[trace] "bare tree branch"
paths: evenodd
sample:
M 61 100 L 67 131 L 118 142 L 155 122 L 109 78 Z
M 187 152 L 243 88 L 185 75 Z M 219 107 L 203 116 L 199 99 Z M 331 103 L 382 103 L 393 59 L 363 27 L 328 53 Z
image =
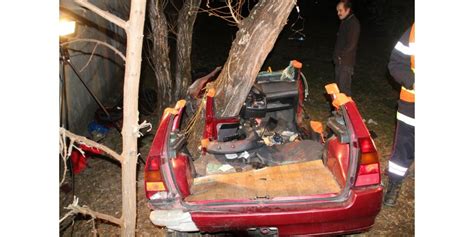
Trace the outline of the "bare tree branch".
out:
M 107 11 L 105 11 L 92 4 L 86 0 L 75 0 L 75 2 L 84 7 L 88 9 L 109 21 L 124 29 L 125 30 L 127 30 L 128 24 L 127 22 L 111 13 Z
M 148 130 L 145 132 L 150 132 L 152 128 L 152 127 L 151 123 L 150 123 L 145 120 L 145 121 L 140 124 L 136 129 L 134 129 L 135 134 L 136 132 L 137 137 L 139 137 L 143 136 L 143 133 L 139 131 L 141 130 L 139 129 L 146 128 L 148 127 Z
M 100 144 L 85 137 L 77 135 L 63 128 L 60 128 L 60 134 L 63 134 L 68 137 L 75 142 L 80 142 L 88 146 L 92 147 L 97 148 L 103 151 L 108 155 L 115 159 L 121 163 L 122 163 L 122 156 L 117 153 L 111 149 L 104 145 Z
M 87 62 L 79 71 L 80 72 L 81 72 L 88 66 L 91 61 L 93 56 L 94 56 L 95 52 L 95 50 L 98 48 L 96 47 L 100 44 L 96 44 L 94 47 L 94 49 L 93 49 L 89 58 Z
M 205 12 L 209 14 L 209 16 L 214 16 L 222 19 L 226 21 L 231 25 L 240 28 L 241 24 L 241 22 L 244 18 L 241 14 L 243 6 L 244 6 L 245 2 L 244 0 L 237 0 L 233 6 L 232 4 L 233 0 L 226 0 L 225 2 L 225 6 L 217 7 L 212 7 L 210 6 L 210 2 L 211 1 L 207 0 L 206 7 L 209 9 L 205 9 L 201 8 L 199 12 Z
M 123 224 L 121 230 L 121 236 L 135 236 L 136 220 L 137 214 L 136 210 L 137 206 L 136 186 L 137 164 L 138 157 L 137 154 L 137 138 L 133 131 L 139 120 L 138 103 L 142 55 L 144 21 L 146 9 L 146 0 L 132 0 L 131 4 L 129 21 L 130 27 L 127 31 L 127 47 L 124 84 L 123 97 L 123 126 L 121 131 L 122 135 L 122 214 Z
M 88 215 L 95 219 L 97 218 L 122 226 L 122 218 L 117 218 L 110 215 L 105 214 L 91 210 L 89 207 L 85 206 L 86 205 L 80 206 L 78 205 L 78 201 L 79 201 L 77 197 L 74 197 L 74 199 L 73 203 L 68 205 L 69 206 L 64 209 L 72 210 L 71 211 L 67 213 L 64 217 L 60 219 L 60 223 L 61 222 L 69 216 L 75 214 L 80 213 L 86 215 Z
M 240 26 L 241 24 L 241 23 L 239 18 L 241 18 L 241 16 L 237 13 L 239 12 L 234 11 L 232 4 L 232 1 L 231 0 L 227 0 L 226 3 L 229 9 L 231 15 L 235 22 L 236 22 L 237 26 Z M 242 1 L 238 1 L 236 4 L 240 5 L 239 3 Z M 239 8 L 236 9 L 240 10 Z M 240 17 L 238 17 L 239 15 Z
M 70 211 L 62 217 L 59 221 L 59 223 L 60 223 L 66 219 L 68 217 L 75 214 L 74 211 L 70 210 L 72 211 Z
M 93 228 L 92 232 L 94 237 L 98 236 L 98 233 L 95 222 L 95 219 L 91 219 L 92 223 L 92 228 Z
M 80 213 L 92 216 L 94 218 L 99 218 L 117 224 L 121 227 L 121 236 L 135 236 L 137 214 L 136 209 L 136 185 L 137 163 L 137 134 L 132 131 L 137 127 L 138 117 L 138 97 L 141 66 L 144 22 L 146 7 L 146 0 L 131 0 L 129 20 L 125 21 L 115 15 L 101 9 L 95 6 L 86 0 L 74 0 L 80 5 L 92 11 L 125 30 L 127 35 L 126 44 L 126 57 L 113 47 L 106 43 L 95 40 L 85 40 L 108 46 L 121 56 L 125 63 L 123 98 L 123 126 L 121 131 L 122 135 L 122 154 L 120 155 L 106 146 L 97 143 L 84 137 L 74 134 L 60 127 L 60 134 L 67 136 L 73 141 L 82 143 L 88 146 L 100 149 L 108 155 L 117 160 L 121 163 L 122 172 L 122 215 L 120 219 L 112 216 L 90 210 L 87 206 L 70 205 L 68 209 L 72 210 L 76 213 Z M 67 43 L 77 42 L 78 40 Z
M 65 220 L 68 216 L 74 215 L 76 213 L 72 210 L 71 210 L 60 219 L 59 222 L 60 223 Z M 69 204 L 69 206 L 74 205 L 72 206 L 76 206 L 78 205 L 78 201 L 79 201 L 77 197 L 75 196 L 74 195 L 73 202 L 72 204 Z
M 61 186 L 64 183 L 68 169 L 67 168 L 67 160 L 68 154 L 67 150 L 66 137 L 64 134 L 61 134 L 60 137 L 60 153 L 61 157 L 63 160 L 64 169 L 62 178 L 59 185 Z
M 105 42 L 98 40 L 92 39 L 88 39 L 82 38 L 84 39 L 77 39 L 65 42 L 60 44 L 62 46 L 73 43 L 80 42 L 91 42 L 103 45 L 109 48 L 115 52 L 117 54 L 125 61 L 126 61 L 125 57 L 122 52 L 121 53 L 118 49 L 111 45 Z

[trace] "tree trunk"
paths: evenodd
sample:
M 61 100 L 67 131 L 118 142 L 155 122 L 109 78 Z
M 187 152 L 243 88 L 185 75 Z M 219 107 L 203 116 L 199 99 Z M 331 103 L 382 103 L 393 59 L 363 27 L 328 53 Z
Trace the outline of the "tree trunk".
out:
M 135 236 L 136 218 L 136 189 L 137 147 L 137 139 L 139 134 L 138 115 L 138 96 L 141 67 L 144 23 L 146 6 L 146 0 L 131 0 L 129 20 L 125 21 L 119 17 L 107 11 L 102 10 L 87 0 L 74 0 L 80 5 L 92 11 L 125 30 L 127 37 L 127 44 L 125 60 L 125 65 L 123 111 L 122 144 L 122 153 L 119 158 L 114 152 L 109 151 L 108 153 L 121 162 L 122 168 L 122 216 L 120 220 L 121 224 L 121 236 Z M 118 224 L 116 218 L 106 215 L 96 217 L 107 219 Z
M 253 8 L 249 16 L 242 21 L 230 51 L 229 56 L 216 82 L 217 95 L 216 96 L 216 107 L 218 115 L 225 117 L 230 116 L 236 116 L 239 112 L 252 86 L 257 75 L 267 56 L 272 49 L 277 38 L 284 26 L 291 11 L 296 4 L 296 0 L 284 0 L 278 1 L 264 0 L 260 0 L 257 5 Z
M 159 97 L 158 98 L 158 109 L 164 109 L 160 107 L 167 106 L 172 103 L 173 98 L 172 95 L 172 81 L 169 55 L 168 32 L 168 25 L 164 10 L 163 1 L 159 0 L 152 0 L 150 3 L 150 14 L 149 14 L 152 31 L 153 44 L 152 51 L 152 57 L 153 67 L 157 85 Z
M 122 214 L 123 224 L 121 232 L 121 236 L 135 236 L 136 218 L 136 182 L 137 156 L 137 152 L 138 122 L 139 118 L 138 113 L 138 100 L 139 84 L 141 68 L 141 59 L 143 39 L 144 20 L 146 7 L 146 0 L 132 0 L 129 19 L 126 24 L 127 42 L 124 88 L 124 99 L 123 104 L 124 111 L 122 133 L 123 140 L 122 153 L 123 158 L 122 163 Z
M 175 81 L 175 99 L 183 98 L 185 95 L 187 89 L 191 82 L 191 56 L 192 42 L 193 30 L 195 21 L 201 1 L 202 0 L 187 0 L 183 5 L 179 13 L 178 24 L 177 40 L 176 49 L 177 57 Z

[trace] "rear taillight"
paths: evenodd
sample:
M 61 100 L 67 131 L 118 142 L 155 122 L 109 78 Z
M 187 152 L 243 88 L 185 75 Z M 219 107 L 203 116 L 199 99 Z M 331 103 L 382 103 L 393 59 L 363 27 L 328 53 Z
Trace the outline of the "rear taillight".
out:
M 359 187 L 369 185 L 380 184 L 380 166 L 378 157 L 378 153 L 371 137 L 364 137 L 358 139 L 358 144 L 360 148 L 360 158 L 356 181 L 355 186 Z
M 167 191 L 167 188 L 165 184 L 161 174 L 160 167 L 161 162 L 159 156 L 152 156 L 147 159 L 147 163 L 145 167 L 144 179 L 146 196 L 149 199 L 156 193 L 158 192 Z

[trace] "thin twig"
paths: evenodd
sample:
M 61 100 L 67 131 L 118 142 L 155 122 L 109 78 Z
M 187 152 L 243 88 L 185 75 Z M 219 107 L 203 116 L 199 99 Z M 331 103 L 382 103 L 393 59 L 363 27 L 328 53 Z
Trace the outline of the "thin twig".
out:
M 241 14 L 242 9 L 243 5 L 244 7 L 245 1 L 241 0 L 237 0 L 235 4 L 233 6 L 232 4 L 232 0 L 226 0 L 226 6 L 218 7 L 214 7 L 216 8 L 211 7 L 210 4 L 209 0 L 207 0 L 206 6 L 208 9 L 199 8 L 199 12 L 204 12 L 209 14 L 209 16 L 214 16 L 222 19 L 230 23 L 230 25 L 240 27 L 241 23 L 241 21 L 243 18 Z M 228 10 L 229 12 L 225 11 L 223 10 Z
M 70 147 L 70 151 L 68 155 L 70 156 L 72 151 L 72 148 L 74 148 L 78 151 L 79 151 L 84 158 L 85 154 L 85 153 L 81 148 L 74 145 L 74 142 L 71 142 Z
M 145 120 L 145 121 L 140 124 L 135 130 L 134 128 L 134 133 L 139 137 L 143 136 L 143 134 L 140 130 L 140 129 L 148 127 L 148 130 L 145 132 L 150 132 L 152 128 L 152 127 L 151 123 L 150 123 Z
M 117 54 L 125 61 L 126 61 L 126 59 L 122 52 L 121 53 L 118 49 L 111 45 L 105 42 L 93 39 L 86 39 L 82 38 L 84 39 L 77 39 L 65 42 L 60 44 L 62 46 L 73 43 L 80 42 L 92 42 L 103 45 L 109 48 L 115 52 Z
M 71 142 L 79 142 L 91 147 L 97 148 L 103 151 L 111 157 L 122 163 L 123 158 L 117 153 L 111 149 L 104 145 L 100 144 L 85 137 L 77 135 L 63 128 L 60 128 L 60 134 L 64 134 L 72 140 Z
M 71 210 L 72 211 L 70 211 L 59 220 L 59 224 L 60 223 L 66 219 L 68 217 L 75 214 L 75 212 Z
M 237 18 L 236 13 L 235 13 L 232 5 L 231 4 L 232 1 L 231 0 L 227 0 L 226 3 L 229 9 L 231 15 L 234 20 L 239 27 L 241 24 L 240 20 Z
M 99 8 L 86 0 L 75 0 L 75 2 L 84 7 L 97 14 L 102 17 L 127 31 L 128 22 L 122 19 L 107 11 L 105 11 Z
M 61 186 L 64 183 L 68 169 L 67 168 L 67 157 L 68 159 L 67 152 L 66 137 L 63 133 L 60 137 L 60 148 L 61 152 L 60 153 L 63 160 L 64 169 L 62 178 L 59 185 Z
M 93 228 L 92 232 L 94 237 L 98 236 L 98 234 L 95 223 L 95 219 L 92 219 L 92 228 Z
M 81 72 L 88 66 L 91 61 L 93 56 L 94 56 L 95 51 L 97 48 L 98 44 L 96 44 L 92 52 L 91 53 L 91 54 L 86 64 L 81 68 L 79 72 Z
M 66 219 L 67 217 L 75 214 L 74 210 L 72 210 L 70 211 L 59 220 L 59 224 L 60 223 Z M 74 205 L 72 206 L 77 206 L 78 204 L 79 199 L 75 196 L 73 198 L 73 203 L 71 204 L 69 204 L 69 206 Z

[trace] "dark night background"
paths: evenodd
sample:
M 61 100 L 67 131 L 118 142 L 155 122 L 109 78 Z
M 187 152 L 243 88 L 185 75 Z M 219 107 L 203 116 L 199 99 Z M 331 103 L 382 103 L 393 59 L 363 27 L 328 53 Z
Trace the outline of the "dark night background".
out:
M 356 62 L 352 85 L 352 96 L 357 105 L 362 116 L 366 121 L 367 127 L 377 135 L 375 141 L 380 157 L 381 168 L 385 168 L 390 155 L 396 120 L 396 108 L 400 88 L 389 75 L 387 68 L 388 61 L 391 51 L 401 35 L 414 22 L 414 0 L 359 0 L 354 2 L 353 9 L 361 24 L 361 31 L 358 46 Z M 338 0 L 299 0 L 297 4 L 300 10 L 300 16 L 294 8 L 287 22 L 261 69 L 266 71 L 270 66 L 274 71 L 284 69 L 292 59 L 296 59 L 304 64 L 302 70 L 308 82 L 310 95 L 305 103 L 305 110 L 313 120 L 326 121 L 330 114 L 330 105 L 326 98 L 324 86 L 334 82 L 334 67 L 331 59 L 340 21 L 337 16 L 336 7 Z M 193 79 L 205 75 L 217 66 L 222 66 L 226 62 L 232 42 L 238 29 L 219 18 L 201 12 L 197 17 L 193 33 L 192 58 Z M 92 168 L 78 174 L 75 179 L 76 191 L 75 195 L 81 198 L 81 202 L 109 213 L 120 212 L 120 167 L 111 165 L 102 159 L 91 159 L 87 162 Z M 415 204 L 414 191 L 415 178 L 413 165 L 403 186 L 399 199 L 399 205 L 394 208 L 383 207 L 372 229 L 363 235 L 373 236 L 414 235 L 415 227 L 414 208 Z M 143 166 L 139 166 L 138 172 L 137 209 L 137 232 L 141 235 L 161 235 L 165 232 L 149 222 L 149 211 L 143 189 Z M 141 87 L 154 87 L 155 80 L 147 59 L 142 60 Z M 139 150 L 143 158 L 147 156 L 155 132 L 153 128 L 151 133 L 138 140 Z M 67 229 L 63 235 L 89 233 L 91 224 L 85 220 L 76 222 L 73 230 Z M 120 135 L 112 131 L 102 142 L 115 150 L 120 150 Z M 98 227 L 99 233 L 118 233 L 118 227 L 101 222 Z M 146 120 L 156 125 L 162 111 L 156 111 L 150 117 L 141 116 L 141 121 Z M 211 1 L 211 8 L 223 4 L 218 1 Z M 143 57 L 147 57 L 146 49 L 151 48 L 144 45 Z M 247 6 L 244 7 L 243 17 L 248 14 Z M 176 42 L 172 37 L 169 42 L 172 47 Z M 205 9 L 207 0 L 203 0 L 201 7 Z M 255 0 L 249 0 L 249 5 L 256 4 Z M 173 61 L 173 49 L 170 56 Z M 295 32 L 301 30 L 302 35 Z M 384 175 L 382 181 L 387 182 Z M 303 36 L 302 40 L 295 39 Z M 145 40 L 144 44 L 150 43 Z
M 358 45 L 357 58 L 352 85 L 352 93 L 362 115 L 366 121 L 368 128 L 377 134 L 375 142 L 380 154 L 381 166 L 385 168 L 390 154 L 395 128 L 395 118 L 397 102 L 400 88 L 392 79 L 387 68 L 389 57 L 392 50 L 402 33 L 414 22 L 415 12 L 414 0 L 360 0 L 352 2 L 354 13 L 360 21 L 361 31 Z M 267 58 L 261 70 L 267 70 L 268 66 L 275 70 L 280 70 L 287 66 L 290 60 L 295 59 L 303 63 L 303 71 L 308 81 L 310 89 L 310 95 L 308 100 L 305 104 L 307 110 L 311 117 L 323 121 L 329 116 L 329 105 L 325 97 L 324 85 L 334 82 L 334 67 L 331 59 L 337 32 L 340 21 L 337 16 L 336 7 L 338 1 L 332 0 L 300 0 L 297 4 L 301 11 L 300 16 L 304 19 L 298 19 L 297 9 L 293 10 L 273 49 Z M 199 14 L 195 24 L 192 56 L 193 70 L 198 71 L 211 71 L 215 66 L 224 64 L 227 58 L 230 47 L 237 28 L 229 25 L 224 21 L 215 17 L 210 17 L 205 14 Z M 391 208 L 383 207 L 372 230 L 364 235 L 373 236 L 391 236 L 396 235 L 413 236 L 415 227 L 414 209 L 415 203 L 414 192 L 415 174 L 413 165 L 404 184 L 397 208 Z M 290 39 L 300 36 L 294 32 L 302 28 L 305 36 L 303 41 Z M 387 182 L 384 175 L 382 181 Z
M 0 48 L 2 55 L 2 80 L 1 95 L 3 147 L 2 154 L 2 212 L 5 217 L 3 232 L 12 235 L 27 235 L 58 236 L 58 231 L 58 121 L 59 116 L 58 87 L 58 37 L 57 32 L 59 1 L 8 1 L 0 18 L 2 33 Z M 418 1 L 416 5 L 417 33 L 417 102 L 416 153 L 418 160 L 416 194 L 416 234 L 423 236 L 465 236 L 472 232 L 471 186 L 473 161 L 471 151 L 473 129 L 471 125 L 472 62 L 474 35 L 472 31 L 472 15 L 473 3 L 469 1 Z M 361 23 L 361 32 L 353 84 L 354 99 L 367 122 L 370 118 L 378 124 L 368 123 L 369 129 L 377 133 L 376 144 L 381 156 L 382 165 L 386 165 L 393 138 L 398 88 L 387 72 L 388 57 L 399 36 L 413 21 L 415 13 L 414 0 L 356 0 L 354 8 Z M 293 32 L 289 29 L 295 20 L 295 9 L 262 69 L 270 66 L 275 70 L 285 67 L 291 59 L 299 59 L 303 64 L 303 70 L 311 86 L 310 97 L 306 105 L 311 115 L 319 119 L 325 118 L 327 109 L 322 86 L 333 81 L 333 67 L 330 60 L 339 21 L 336 15 L 336 0 L 298 0 L 305 21 L 303 33 L 307 36 L 304 41 L 287 40 Z M 209 70 L 225 62 L 236 28 L 229 26 L 221 20 L 200 13 L 194 29 L 193 68 L 195 72 Z M 397 208 L 383 208 L 372 230 L 365 236 L 411 236 L 415 234 L 415 205 L 414 172 L 412 167 L 401 194 L 401 206 Z M 77 183 L 77 188 L 84 184 L 94 194 L 86 197 L 83 193 L 77 193 L 87 205 L 94 207 L 93 201 L 104 201 L 111 206 L 98 210 L 116 214 L 120 206 L 120 190 L 111 186 L 120 181 L 120 168 L 100 159 L 91 159 L 92 167 L 108 172 L 86 172 L 82 175 L 100 174 L 92 179 Z M 137 230 L 143 236 L 155 236 L 157 230 L 148 220 L 149 211 L 144 200 L 143 187 L 139 187 Z M 91 236 L 91 223 L 77 221 L 77 232 L 83 222 L 83 236 Z M 115 226 L 102 224 L 98 227 L 110 235 L 118 232 Z M 148 70 L 143 68 L 142 75 Z
M 353 9 L 361 24 L 361 31 L 358 45 L 357 60 L 352 85 L 352 96 L 366 122 L 368 128 L 376 134 L 375 142 L 380 155 L 381 167 L 385 168 L 390 154 L 396 121 L 395 116 L 398 97 L 400 88 L 389 75 L 387 65 L 391 51 L 401 35 L 414 22 L 414 0 L 360 0 L 354 2 Z M 305 110 L 313 120 L 325 121 L 329 116 L 330 106 L 325 95 L 324 85 L 334 82 L 334 67 L 331 59 L 340 21 L 337 16 L 336 7 L 338 0 L 301 0 L 297 3 L 301 11 L 299 16 L 294 8 L 287 22 L 261 69 L 266 71 L 270 66 L 274 71 L 284 69 L 292 59 L 296 59 L 304 64 L 302 70 L 308 82 L 310 95 L 305 103 Z M 232 42 L 238 29 L 219 18 L 201 12 L 197 17 L 193 34 L 192 59 L 193 79 L 205 75 L 217 66 L 222 66 L 226 62 Z M 114 213 L 120 211 L 120 175 L 120 167 L 111 166 L 109 162 L 102 159 L 90 159 L 88 164 L 94 169 L 87 169 L 75 177 L 76 195 L 82 198 L 81 202 L 85 203 L 92 207 L 101 208 L 107 213 Z M 403 186 L 399 199 L 399 205 L 395 208 L 383 207 L 372 229 L 363 235 L 373 236 L 414 235 L 415 226 L 414 211 L 415 202 L 414 195 L 414 164 Z M 146 205 L 143 188 L 143 167 L 139 166 L 138 175 L 137 232 L 141 235 L 159 235 L 165 233 L 149 222 L 149 210 Z M 155 80 L 147 60 L 143 59 L 142 64 L 141 88 L 149 86 L 153 88 Z M 154 130 L 139 140 L 139 151 L 143 158 L 147 156 L 154 135 Z M 74 234 L 87 233 L 91 227 L 86 221 L 78 221 L 74 228 Z M 109 134 L 103 142 L 111 148 L 120 144 L 120 136 L 117 132 L 116 136 Z M 118 233 L 116 226 L 101 223 L 98 229 L 100 233 Z M 141 119 L 157 124 L 161 110 L 152 115 Z M 219 5 L 219 1 L 210 1 L 213 8 Z M 145 45 L 143 57 L 147 57 L 146 49 L 150 48 Z M 174 46 L 175 40 L 169 39 L 170 46 Z M 201 7 L 205 8 L 207 0 L 203 0 Z M 245 5 L 243 16 L 249 13 Z M 73 232 L 69 228 L 64 235 Z M 250 6 L 257 1 L 249 0 Z M 302 28 L 301 34 L 295 33 Z M 294 39 L 304 36 L 302 40 Z M 383 175 L 383 182 L 387 181 Z
M 396 120 L 395 116 L 400 87 L 392 79 L 387 68 L 390 53 L 401 35 L 414 22 L 414 0 L 361 0 L 353 2 L 353 9 L 361 24 L 361 31 L 358 45 L 357 60 L 352 85 L 353 96 L 367 125 L 376 135 L 375 143 L 379 151 L 381 164 L 384 169 L 390 155 Z M 273 49 L 268 56 L 261 70 L 267 70 L 269 66 L 274 70 L 284 69 L 292 59 L 296 59 L 304 64 L 302 70 L 308 81 L 310 92 L 305 108 L 311 118 L 325 122 L 329 115 L 330 106 L 325 96 L 324 85 L 334 82 L 334 67 L 331 59 L 336 39 L 336 35 L 340 21 L 337 16 L 336 7 L 338 0 L 300 0 L 297 4 L 300 9 L 300 19 L 295 8 L 291 13 L 286 25 L 280 34 Z M 220 18 L 209 16 L 205 13 L 200 13 L 196 19 L 193 36 L 192 58 L 193 78 L 205 75 L 217 66 L 222 66 L 226 62 L 232 42 L 238 29 Z M 414 235 L 414 208 L 415 204 L 414 193 L 414 165 L 413 165 L 403 186 L 399 201 L 400 205 L 395 208 L 383 207 L 372 230 L 364 235 L 373 236 L 390 236 L 399 233 L 406 236 Z M 142 231 L 153 233 L 153 228 L 143 224 Z M 141 142 L 143 151 L 147 152 L 147 142 L 145 137 Z M 154 80 L 147 76 L 146 63 L 143 80 Z M 218 1 L 210 1 L 212 6 L 218 6 Z M 295 33 L 302 28 L 302 35 Z M 304 36 L 302 40 L 296 40 L 299 36 Z M 146 210 L 142 218 L 147 219 Z M 249 12 L 244 9 L 243 16 Z M 202 7 L 208 2 L 203 0 Z M 249 0 L 251 5 L 256 1 Z M 382 181 L 387 182 L 384 175 Z

